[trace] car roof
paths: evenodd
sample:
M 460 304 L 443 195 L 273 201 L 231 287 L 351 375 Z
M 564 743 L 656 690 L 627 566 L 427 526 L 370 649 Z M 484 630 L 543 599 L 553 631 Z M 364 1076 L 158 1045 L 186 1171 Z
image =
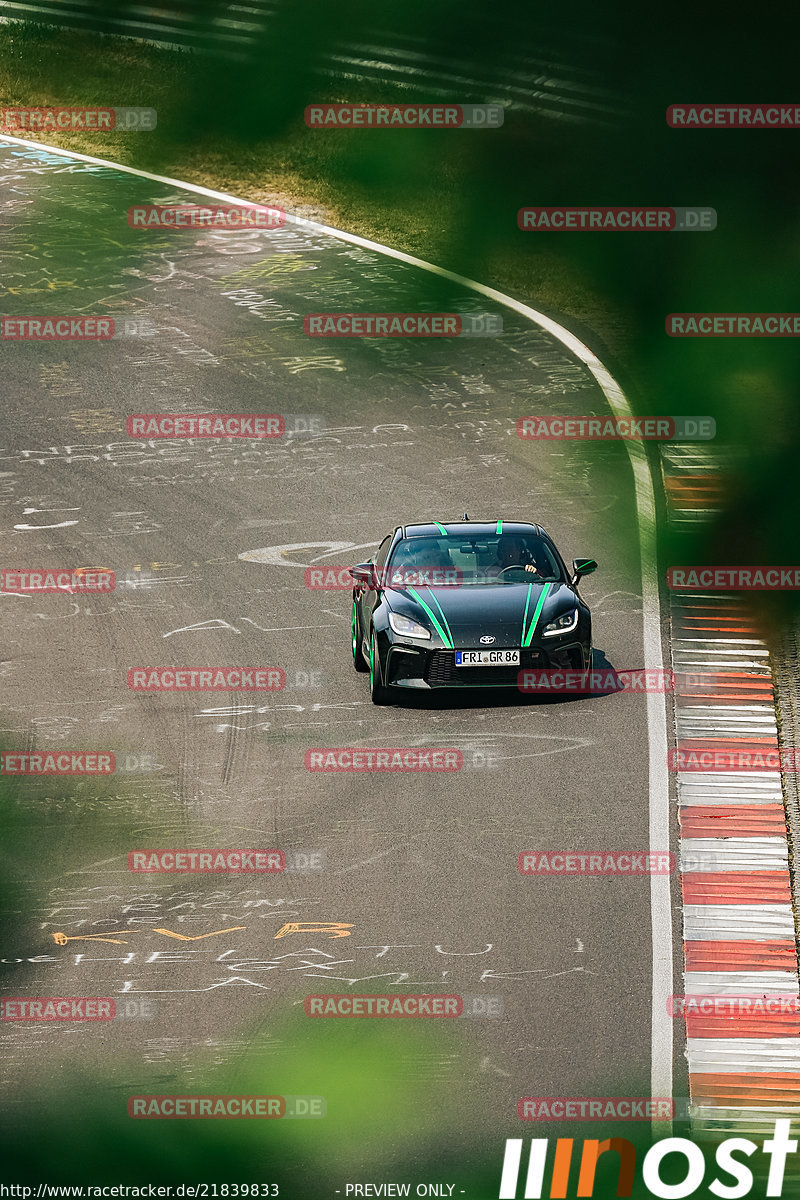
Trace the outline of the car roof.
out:
M 455 537 L 464 536 L 484 538 L 495 536 L 499 534 L 512 535 L 517 534 L 521 535 L 532 534 L 548 537 L 544 529 L 535 523 L 498 520 L 488 522 L 472 521 L 434 522 L 404 525 L 399 529 L 403 538 L 451 536 Z

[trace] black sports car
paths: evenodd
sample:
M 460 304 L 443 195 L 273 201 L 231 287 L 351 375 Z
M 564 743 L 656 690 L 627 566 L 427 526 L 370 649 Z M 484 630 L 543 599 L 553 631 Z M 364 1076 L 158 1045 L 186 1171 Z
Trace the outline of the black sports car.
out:
M 520 522 L 476 522 L 465 519 L 444 525 L 436 522 L 398 527 L 382 541 L 373 560 L 353 566 L 352 649 L 355 670 L 370 673 L 371 696 L 376 705 L 391 702 L 394 689 L 434 689 L 443 687 L 518 686 L 520 672 L 526 668 L 565 668 L 587 671 L 592 665 L 591 614 L 576 590 L 581 577 L 597 569 L 593 559 L 575 559 L 570 574 L 550 536 L 538 525 Z

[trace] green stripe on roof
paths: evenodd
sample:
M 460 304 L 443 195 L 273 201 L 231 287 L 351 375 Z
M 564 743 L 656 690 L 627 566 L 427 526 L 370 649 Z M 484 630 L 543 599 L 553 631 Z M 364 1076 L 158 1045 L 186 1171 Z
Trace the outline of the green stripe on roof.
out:
M 433 522 L 444 536 L 447 536 L 447 532 L 443 525 L 436 521 Z
M 539 598 L 531 623 L 530 627 L 523 643 L 523 648 L 529 647 L 540 615 L 546 599 L 553 587 L 552 583 L 545 584 L 545 586 Z
M 454 645 L 452 641 L 441 625 L 433 612 L 414 588 L 409 587 L 408 590 L 429 616 L 446 647 L 453 649 Z
M 496 534 L 499 535 L 502 533 L 502 524 L 503 524 L 502 520 L 498 520 L 497 523 L 496 530 Z

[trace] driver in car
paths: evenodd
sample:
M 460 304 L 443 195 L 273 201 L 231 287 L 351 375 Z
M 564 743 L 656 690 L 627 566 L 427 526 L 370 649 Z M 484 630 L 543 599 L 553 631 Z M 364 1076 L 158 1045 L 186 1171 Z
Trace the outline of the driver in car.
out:
M 449 554 L 436 538 L 416 538 L 398 547 L 392 561 L 392 583 L 425 584 L 442 582 L 446 577 L 446 573 L 453 570 L 453 563 Z
M 504 570 L 511 567 L 516 567 L 527 572 L 539 575 L 539 571 L 532 561 L 530 553 L 526 547 L 523 539 L 514 535 L 503 535 L 498 539 L 496 561 L 487 568 L 487 575 L 494 577 L 501 577 Z

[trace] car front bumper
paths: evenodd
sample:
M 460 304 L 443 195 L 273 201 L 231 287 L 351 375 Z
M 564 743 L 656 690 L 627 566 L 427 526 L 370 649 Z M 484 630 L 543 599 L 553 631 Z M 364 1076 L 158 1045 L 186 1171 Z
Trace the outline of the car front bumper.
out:
M 521 650 L 519 666 L 488 666 L 456 667 L 455 662 L 455 650 L 449 649 L 420 647 L 398 642 L 389 644 L 384 667 L 384 680 L 387 685 L 415 689 L 495 687 L 519 688 L 519 673 L 527 669 L 583 669 L 589 665 L 590 648 L 577 639 L 555 647 L 532 647 Z

